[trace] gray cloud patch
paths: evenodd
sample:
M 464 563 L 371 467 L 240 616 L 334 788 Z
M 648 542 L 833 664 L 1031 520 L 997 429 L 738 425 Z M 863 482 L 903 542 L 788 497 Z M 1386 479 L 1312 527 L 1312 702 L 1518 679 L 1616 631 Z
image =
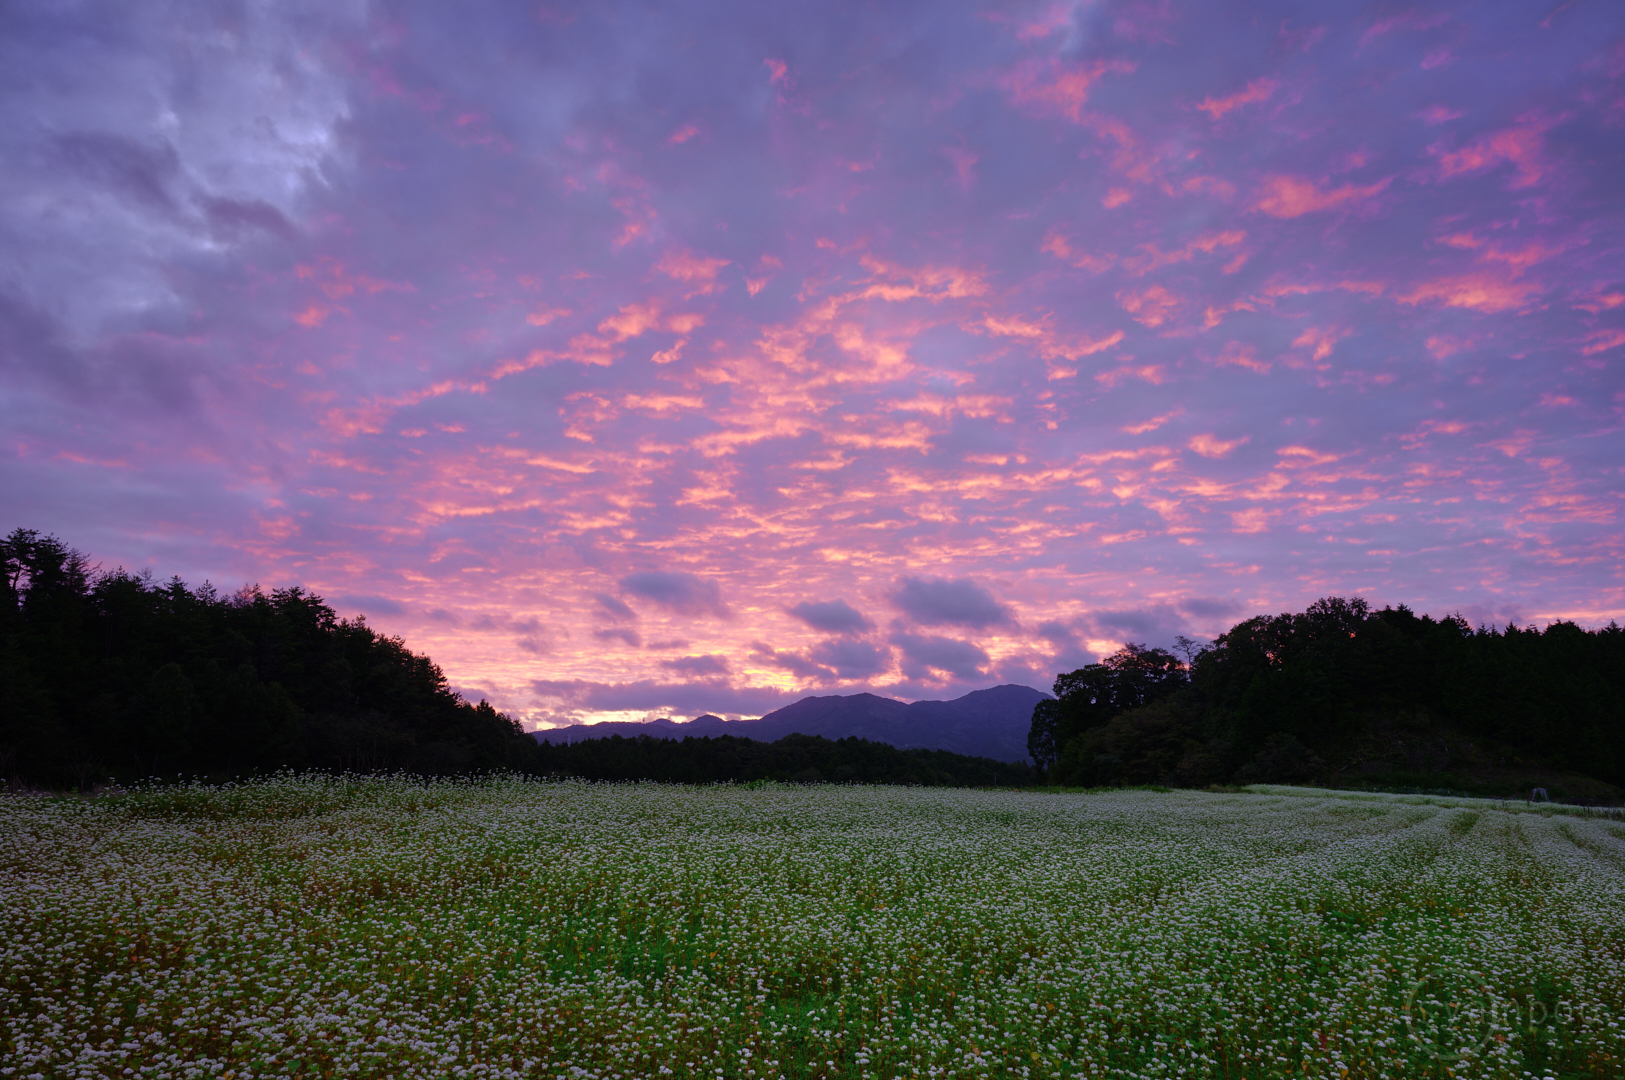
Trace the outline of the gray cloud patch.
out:
M 1009 621 L 1010 612 L 984 588 L 970 579 L 913 578 L 905 577 L 892 597 L 894 604 L 914 621 L 923 625 L 955 625 L 977 629 Z
M 821 643 L 812 650 L 812 658 L 833 669 L 840 679 L 865 679 L 891 669 L 893 656 L 890 648 L 859 641 L 833 640 Z
M 1048 621 L 1039 625 L 1037 632 L 1039 636 L 1053 643 L 1060 645 L 1068 645 L 1076 642 L 1076 636 L 1073 630 L 1062 623 L 1055 621 Z
M 596 629 L 591 633 L 595 640 L 606 641 L 618 640 L 634 648 L 640 647 L 642 643 L 640 635 L 633 629 L 621 627 Z
M 408 610 L 404 604 L 386 597 L 366 594 L 347 594 L 328 598 L 329 603 L 338 608 L 354 609 L 365 615 L 403 615 Z
M 226 198 L 208 197 L 199 200 L 213 234 L 232 241 L 256 230 L 274 234 L 284 239 L 293 239 L 297 230 L 277 208 L 264 200 L 240 201 Z
M 683 675 L 706 677 L 727 675 L 731 668 L 723 656 L 712 654 L 679 657 L 662 661 L 660 665 Z
M 1090 616 L 1091 621 L 1102 631 L 1141 637 L 1170 637 L 1183 627 L 1182 621 L 1170 607 L 1160 606 L 1155 608 L 1093 611 Z
M 1179 602 L 1177 606 L 1182 613 L 1195 618 L 1231 618 L 1241 611 L 1241 606 L 1237 601 L 1221 598 L 1189 597 Z
M 594 598 L 602 613 L 613 619 L 631 621 L 637 618 L 636 612 L 621 600 L 611 595 L 603 593 L 594 593 Z
M 861 613 L 841 599 L 821 602 L 802 602 L 788 609 L 788 613 L 816 629 L 831 633 L 861 633 L 873 628 L 873 623 Z
M 713 583 L 689 573 L 661 571 L 647 571 L 628 575 L 620 580 L 620 586 L 623 591 L 650 601 L 675 613 L 688 615 L 712 614 L 725 617 L 728 611 L 722 600 L 719 588 Z
M 933 669 L 950 674 L 961 679 L 970 679 L 982 676 L 990 658 L 984 650 L 973 643 L 932 635 L 916 635 L 898 631 L 892 635 L 891 642 L 901 648 L 907 661 L 904 665 L 904 674 L 910 678 L 922 678 L 928 674 L 927 669 Z
M 475 629 L 513 632 L 532 636 L 542 634 L 544 627 L 536 616 L 520 617 L 509 615 L 497 615 L 483 614 L 471 621 L 470 626 Z
M 55 146 L 64 165 L 83 178 L 110 191 L 144 209 L 173 214 L 177 210 L 169 186 L 179 173 L 179 158 L 173 146 L 166 140 L 155 138 L 145 142 L 123 136 L 101 132 L 85 132 L 61 136 Z
M 752 657 L 760 661 L 790 672 L 800 677 L 827 681 L 833 674 L 830 669 L 805 657 L 798 653 L 778 650 L 763 642 L 752 642 Z

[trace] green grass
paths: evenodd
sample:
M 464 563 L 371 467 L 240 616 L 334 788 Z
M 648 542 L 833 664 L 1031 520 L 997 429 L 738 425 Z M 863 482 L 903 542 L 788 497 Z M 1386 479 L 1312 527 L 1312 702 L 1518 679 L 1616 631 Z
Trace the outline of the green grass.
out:
M 477 784 L 286 777 L 253 785 L 156 789 L 91 800 L 12 797 L 0 800 L 0 1076 L 731 1077 L 1616 1077 L 1625 1072 L 1625 829 L 1610 821 L 1546 806 L 1282 788 L 1226 793 L 1143 791 L 1059 793 L 851 787 L 594 785 L 506 780 Z

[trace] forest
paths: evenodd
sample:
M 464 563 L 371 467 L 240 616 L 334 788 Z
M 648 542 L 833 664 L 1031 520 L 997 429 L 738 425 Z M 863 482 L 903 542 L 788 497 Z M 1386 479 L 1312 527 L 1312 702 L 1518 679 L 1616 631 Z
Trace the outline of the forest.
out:
M 1301 613 L 1259 616 L 1236 624 L 1205 648 L 1181 638 L 1181 655 L 1136 644 L 1056 679 L 1053 698 L 1035 708 L 1027 747 L 1035 767 L 869 741 L 792 735 L 771 743 L 730 736 L 668 740 L 606 738 L 564 746 L 538 744 L 491 704 L 462 701 L 433 662 L 299 588 L 218 590 L 121 570 L 102 571 L 54 537 L 19 528 L 0 541 L 0 777 L 14 784 L 88 789 L 115 779 L 250 776 L 287 768 L 446 775 L 500 770 L 604 780 L 849 782 L 963 786 L 1111 786 L 1145 784 L 1190 787 L 1270 782 L 1394 788 L 1423 787 L 1502 795 L 1539 785 L 1569 800 L 1617 802 L 1625 785 L 1625 631 L 1617 626 L 1472 627 L 1459 617 L 1418 615 L 1404 606 L 1372 610 L 1363 599 L 1323 598 Z
M 1035 772 L 1027 763 L 1010 763 L 930 749 L 899 749 L 888 744 L 854 737 L 836 739 L 792 733 L 771 743 L 728 735 L 707 738 L 657 739 L 652 737 L 591 739 L 565 745 L 540 744 L 537 769 L 540 773 L 594 780 L 647 780 L 688 783 L 773 781 L 807 783 L 828 782 L 943 787 L 1030 786 L 1038 780 Z
M 243 589 L 230 594 L 117 570 L 99 571 L 56 538 L 16 529 L 0 545 L 0 781 L 86 790 L 110 781 L 199 776 L 216 780 L 288 769 L 449 775 L 500 770 L 598 780 L 852 782 L 937 786 L 1020 785 L 1036 780 L 1031 767 L 935 750 L 902 750 L 877 742 L 792 735 L 770 743 L 736 737 L 672 740 L 605 738 L 563 746 L 539 744 L 486 702 L 468 704 L 452 691 L 438 666 L 357 619 L 342 620 L 321 598 L 301 589 Z
M 99 571 L 56 538 L 19 528 L 0 542 L 0 778 L 43 786 L 89 788 L 115 778 L 251 775 L 281 768 L 442 774 L 523 767 L 535 751 L 517 723 L 483 702 L 473 706 L 452 692 L 437 665 L 356 619 L 342 620 L 320 598 L 300 589 L 246 588 L 230 594 L 117 570 Z
M 1435 786 L 1499 796 L 1539 784 L 1588 801 L 1614 801 L 1625 784 L 1625 631 L 1613 623 L 1594 631 L 1563 620 L 1545 627 L 1473 627 L 1457 615 L 1434 619 L 1403 606 L 1372 610 L 1364 599 L 1326 597 L 1299 613 L 1254 617 L 1233 626 L 1204 649 L 1182 638 L 1184 657 L 1133 643 L 1101 662 L 1057 677 L 1053 699 L 1035 707 L 1028 749 L 1050 783 L 1087 786 L 1156 783 L 1184 786 L 1270 782 L 1382 787 Z

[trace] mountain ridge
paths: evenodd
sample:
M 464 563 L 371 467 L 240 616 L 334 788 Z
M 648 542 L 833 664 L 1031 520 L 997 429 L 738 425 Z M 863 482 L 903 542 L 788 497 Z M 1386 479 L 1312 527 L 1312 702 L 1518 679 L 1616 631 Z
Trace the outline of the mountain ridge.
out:
M 1026 742 L 1034 704 L 1051 696 L 1024 684 L 1003 684 L 950 699 L 906 702 L 871 694 L 808 696 L 756 719 L 729 721 L 707 713 L 685 723 L 664 718 L 642 722 L 612 722 L 533 731 L 535 741 L 559 745 L 612 736 L 675 739 L 729 735 L 768 742 L 796 733 L 833 739 L 858 737 L 904 749 L 939 749 L 965 755 L 1012 762 L 1028 760 Z

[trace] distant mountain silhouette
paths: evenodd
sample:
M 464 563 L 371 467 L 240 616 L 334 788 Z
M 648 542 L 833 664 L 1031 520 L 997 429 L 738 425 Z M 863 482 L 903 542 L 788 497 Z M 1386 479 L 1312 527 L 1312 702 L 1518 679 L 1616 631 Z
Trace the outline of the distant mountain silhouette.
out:
M 641 735 L 669 739 L 730 735 L 768 742 L 796 733 L 835 739 L 854 736 L 904 749 L 936 749 L 1012 762 L 1027 760 L 1027 740 L 1034 704 L 1050 696 L 1024 685 L 1008 684 L 970 693 L 950 701 L 921 701 L 907 703 L 867 693 L 805 698 L 758 719 L 729 721 L 707 714 L 685 723 L 664 719 L 638 723 L 614 722 L 537 731 L 534 738 L 558 745 L 611 736 L 636 737 Z

